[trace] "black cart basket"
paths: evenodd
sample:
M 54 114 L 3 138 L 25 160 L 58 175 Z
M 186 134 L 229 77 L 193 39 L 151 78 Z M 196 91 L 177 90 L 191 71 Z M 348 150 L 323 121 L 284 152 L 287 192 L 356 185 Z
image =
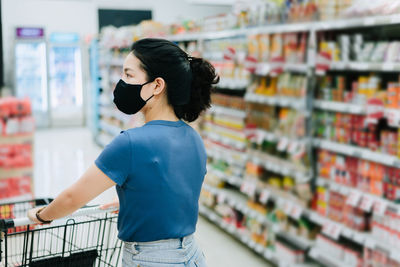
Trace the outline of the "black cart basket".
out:
M 52 199 L 37 199 L 30 201 L 24 201 L 0 204 L 0 267 L 14 267 L 18 266 L 41 267 L 65 267 L 110 266 L 114 267 L 120 265 L 121 246 L 121 242 L 117 237 L 117 215 L 109 212 L 111 210 L 101 210 L 97 207 L 88 207 L 81 209 L 70 216 L 53 222 L 48 225 L 28 225 L 31 223 L 26 216 L 28 210 L 38 206 L 47 205 Z

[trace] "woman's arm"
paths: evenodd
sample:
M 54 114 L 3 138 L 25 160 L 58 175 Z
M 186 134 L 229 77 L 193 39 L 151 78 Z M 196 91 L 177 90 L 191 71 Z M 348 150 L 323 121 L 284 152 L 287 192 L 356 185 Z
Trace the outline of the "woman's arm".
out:
M 64 217 L 72 213 L 86 204 L 100 194 L 109 188 L 117 184 L 106 175 L 94 164 L 82 175 L 80 179 L 60 194 L 45 208 L 40 213 L 40 218 L 43 220 L 48 221 Z M 35 222 L 40 223 L 36 217 L 36 213 L 39 208 L 28 210 L 28 217 Z

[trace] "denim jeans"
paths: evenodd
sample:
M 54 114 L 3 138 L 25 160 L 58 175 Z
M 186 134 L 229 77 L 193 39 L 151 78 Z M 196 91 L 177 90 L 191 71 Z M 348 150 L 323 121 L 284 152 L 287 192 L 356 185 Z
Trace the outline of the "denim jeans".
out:
M 124 242 L 122 262 L 122 267 L 207 267 L 204 255 L 194 239 L 193 234 L 186 237 L 178 239 L 172 239 L 149 242 Z

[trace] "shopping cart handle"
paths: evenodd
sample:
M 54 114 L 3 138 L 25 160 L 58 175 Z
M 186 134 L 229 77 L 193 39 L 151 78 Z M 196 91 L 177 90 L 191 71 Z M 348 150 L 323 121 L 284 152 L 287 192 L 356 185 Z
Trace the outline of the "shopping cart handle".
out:
M 69 215 L 63 218 L 72 218 L 76 217 L 83 216 L 98 214 L 117 211 L 119 209 L 115 207 L 114 207 L 106 209 L 100 209 L 100 206 L 94 206 L 96 207 L 83 208 L 78 210 L 70 215 Z M 0 229 L 7 229 L 15 227 L 24 226 L 36 223 L 32 221 L 27 217 L 21 217 L 23 218 L 10 219 L 0 220 Z

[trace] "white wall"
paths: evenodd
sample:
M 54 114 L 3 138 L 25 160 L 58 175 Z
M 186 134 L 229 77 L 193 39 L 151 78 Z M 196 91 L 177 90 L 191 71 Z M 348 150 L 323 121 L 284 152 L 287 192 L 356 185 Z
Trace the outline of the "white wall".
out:
M 228 6 L 194 5 L 189 3 L 185 0 L 149 0 L 145 1 L 129 0 L 2 0 L 2 21 L 5 85 L 12 87 L 14 74 L 13 71 L 13 44 L 15 27 L 20 26 L 37 26 L 44 27 L 48 37 L 51 32 L 78 32 L 83 39 L 87 36 L 96 34 L 98 31 L 98 8 L 123 9 L 148 9 L 153 11 L 153 19 L 163 23 L 169 23 L 177 21 L 177 19 L 189 18 L 194 19 L 226 12 L 230 10 Z

